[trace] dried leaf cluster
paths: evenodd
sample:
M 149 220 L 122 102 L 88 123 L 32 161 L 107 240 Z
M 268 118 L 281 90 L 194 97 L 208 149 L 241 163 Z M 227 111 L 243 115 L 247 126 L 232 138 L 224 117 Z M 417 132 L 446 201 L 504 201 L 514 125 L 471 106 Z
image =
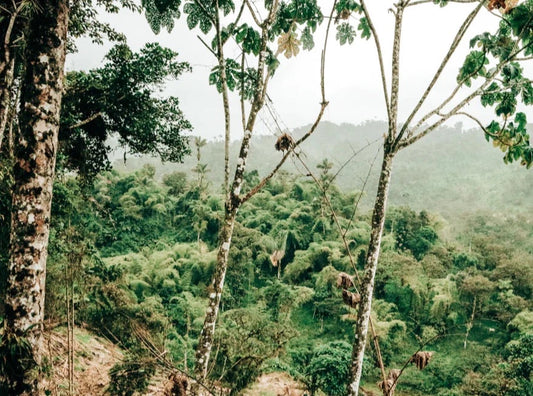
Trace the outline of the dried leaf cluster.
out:
M 354 283 L 352 277 L 344 272 L 340 272 L 338 275 L 336 284 L 338 289 L 339 288 L 348 289 L 352 287 L 354 287 Z
M 429 351 L 420 351 L 416 353 L 411 357 L 410 362 L 414 363 L 417 367 L 419 370 L 423 370 L 429 363 L 434 353 L 435 352 Z
M 270 260 L 273 266 L 274 267 L 278 267 L 279 264 L 282 259 L 283 259 L 285 252 L 281 250 L 275 250 L 270 256 Z
M 515 8 L 518 2 L 518 0 L 490 0 L 487 6 L 489 10 L 498 9 L 502 14 L 506 14 L 510 12 L 513 8 Z
M 283 53 L 286 58 L 290 58 L 294 56 L 298 55 L 299 51 L 300 40 L 297 39 L 296 33 L 289 31 L 289 32 L 281 34 L 278 40 L 278 47 L 277 54 Z
M 342 295 L 344 303 L 353 308 L 356 308 L 358 304 L 361 300 L 361 296 L 357 293 L 353 293 L 345 289 L 343 289 Z
M 294 146 L 294 141 L 292 137 L 288 134 L 284 132 L 277 140 L 275 145 L 275 149 L 278 151 L 287 151 L 292 147 Z
M 188 381 L 186 376 L 182 374 L 176 373 L 171 373 L 165 387 L 164 392 L 164 396 L 185 396 L 187 393 Z
M 386 383 L 387 385 L 388 394 L 389 396 L 393 396 L 394 395 L 395 387 L 396 389 L 397 380 L 401 373 L 401 370 L 397 369 L 391 369 L 387 377 Z M 382 390 L 383 390 L 385 386 L 384 381 L 382 381 L 377 383 L 378 388 Z
M 343 272 L 339 272 L 336 283 L 337 288 L 342 288 L 342 294 L 343 302 L 347 305 L 353 308 L 356 308 L 358 303 L 362 300 L 360 294 L 351 292 L 348 289 L 354 286 L 353 278 L 349 275 Z

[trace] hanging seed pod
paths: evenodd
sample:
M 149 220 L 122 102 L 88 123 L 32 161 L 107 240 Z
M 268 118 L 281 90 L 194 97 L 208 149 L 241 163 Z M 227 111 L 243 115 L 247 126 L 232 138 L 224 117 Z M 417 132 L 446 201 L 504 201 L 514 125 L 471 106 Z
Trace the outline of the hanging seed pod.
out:
M 164 390 L 164 396 L 186 396 L 187 394 L 188 381 L 186 376 L 182 374 L 176 373 L 171 373 L 167 383 Z

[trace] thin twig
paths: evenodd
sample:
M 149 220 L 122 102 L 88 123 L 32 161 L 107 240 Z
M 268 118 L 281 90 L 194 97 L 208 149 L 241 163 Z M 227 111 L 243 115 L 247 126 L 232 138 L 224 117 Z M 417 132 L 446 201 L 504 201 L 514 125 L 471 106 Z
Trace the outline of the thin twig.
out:
M 391 117 L 390 112 L 390 102 L 388 94 L 388 88 L 386 79 L 386 75 L 384 66 L 383 55 L 378 35 L 372 20 L 365 3 L 364 0 L 361 0 L 361 5 L 374 39 L 376 50 L 378 55 L 383 93 L 387 111 L 388 119 Z

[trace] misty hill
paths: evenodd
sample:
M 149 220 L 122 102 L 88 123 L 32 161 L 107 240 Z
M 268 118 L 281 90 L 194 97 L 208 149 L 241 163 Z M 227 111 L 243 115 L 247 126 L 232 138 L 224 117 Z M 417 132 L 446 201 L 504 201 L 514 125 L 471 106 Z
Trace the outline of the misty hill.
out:
M 448 216 L 458 212 L 470 212 L 480 210 L 499 212 L 523 213 L 533 209 L 533 202 L 528 194 L 533 188 L 533 171 L 515 164 L 505 165 L 502 160 L 503 154 L 486 141 L 479 130 L 462 130 L 458 124 L 455 128 L 447 127 L 440 128 L 424 139 L 399 153 L 395 160 L 390 194 L 391 204 L 396 206 L 407 205 L 415 209 L 427 209 Z M 374 162 L 366 189 L 365 208 L 372 204 L 381 158 L 381 152 L 377 153 L 382 143 L 381 137 L 387 128 L 385 122 L 369 121 L 359 125 L 345 124 L 338 125 L 328 122 L 322 123 L 314 134 L 301 146 L 302 158 L 312 170 L 318 172 L 316 165 L 326 158 L 334 164 L 332 171 L 334 175 L 343 166 L 337 178 L 338 185 L 344 190 L 361 191 L 370 166 Z M 258 136 L 253 139 L 247 169 L 257 169 L 261 177 L 274 167 L 283 154 L 274 150 L 275 136 Z M 156 165 L 158 174 L 162 175 L 176 171 L 186 172 L 192 181 L 196 176 L 192 171 L 197 162 L 196 155 L 191 155 L 181 164 L 162 163 L 152 158 L 132 158 L 124 164 L 121 160 L 115 163 L 115 169 L 130 171 L 149 163 Z M 201 162 L 208 165 L 209 172 L 207 177 L 215 190 L 222 184 L 223 172 L 223 142 L 210 142 L 201 149 Z M 297 158 L 291 158 L 284 166 L 283 170 L 305 177 L 306 171 Z M 235 159 L 241 142 L 234 141 L 231 146 L 231 160 Z M 307 131 L 307 126 L 292 131 L 291 135 L 296 139 Z M 360 152 L 351 160 L 355 152 Z

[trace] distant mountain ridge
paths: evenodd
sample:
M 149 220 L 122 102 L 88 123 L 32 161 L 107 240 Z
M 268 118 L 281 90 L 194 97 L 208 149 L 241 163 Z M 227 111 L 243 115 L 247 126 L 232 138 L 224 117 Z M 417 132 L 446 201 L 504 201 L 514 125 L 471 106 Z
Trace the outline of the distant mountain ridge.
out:
M 401 206 L 406 205 L 418 210 L 425 209 L 438 212 L 444 215 L 482 210 L 516 213 L 530 212 L 533 208 L 533 201 L 529 193 L 533 188 L 533 170 L 527 170 L 517 164 L 504 164 L 502 152 L 487 142 L 479 130 L 461 130 L 460 125 L 453 127 L 442 127 L 415 144 L 399 153 L 395 159 L 390 194 L 390 205 Z M 334 164 L 332 171 L 333 175 L 344 165 L 337 178 L 337 184 L 343 189 L 349 191 L 360 191 L 364 180 L 369 171 L 370 163 L 375 162 L 366 188 L 366 197 L 363 203 L 364 207 L 372 205 L 382 153 L 376 153 L 382 143 L 381 137 L 386 130 L 386 122 L 368 121 L 357 125 L 322 122 L 317 130 L 301 147 L 302 158 L 312 170 L 318 172 L 316 165 L 326 158 Z M 273 168 L 283 154 L 274 150 L 276 137 L 261 135 L 252 140 L 247 170 L 257 169 L 262 177 Z M 147 163 L 155 164 L 159 175 L 179 171 L 187 173 L 190 181 L 197 177 L 192 171 L 196 164 L 196 155 L 191 155 L 181 164 L 162 163 L 152 158 L 132 158 L 125 163 L 117 161 L 114 167 L 119 170 L 131 171 Z M 208 164 L 209 172 L 206 177 L 212 184 L 212 188 L 218 189 L 223 179 L 223 141 L 208 142 L 201 150 L 201 162 Z M 289 172 L 303 176 L 307 173 L 296 158 L 287 161 L 283 169 Z M 231 144 L 231 160 L 235 160 L 240 144 L 237 140 Z M 308 127 L 301 127 L 290 132 L 295 139 L 307 132 Z M 359 154 L 347 163 L 351 156 L 360 150 Z

